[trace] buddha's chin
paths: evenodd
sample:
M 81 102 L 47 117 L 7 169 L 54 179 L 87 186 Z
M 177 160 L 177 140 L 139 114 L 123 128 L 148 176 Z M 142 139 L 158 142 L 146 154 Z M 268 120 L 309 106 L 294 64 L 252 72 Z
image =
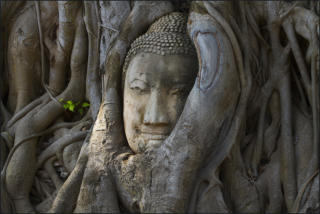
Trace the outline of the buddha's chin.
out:
M 166 138 L 167 137 L 161 137 L 155 138 L 155 137 L 151 139 L 149 138 L 146 139 L 145 136 L 141 136 L 137 138 L 136 138 L 133 144 L 128 143 L 130 144 L 129 145 L 134 152 L 137 153 L 142 153 L 146 151 L 146 150 L 150 150 L 158 148 L 163 143 Z

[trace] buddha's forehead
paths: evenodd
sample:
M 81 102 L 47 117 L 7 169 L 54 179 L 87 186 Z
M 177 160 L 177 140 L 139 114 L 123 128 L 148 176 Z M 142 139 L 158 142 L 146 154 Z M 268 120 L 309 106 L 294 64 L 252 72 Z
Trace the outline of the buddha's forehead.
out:
M 139 53 L 132 59 L 129 65 L 126 78 L 128 78 L 129 82 L 138 79 L 148 82 L 164 81 L 168 84 L 173 83 L 182 83 L 192 81 L 197 69 L 197 60 L 195 57 L 183 55 L 166 55 L 164 56 L 151 53 Z

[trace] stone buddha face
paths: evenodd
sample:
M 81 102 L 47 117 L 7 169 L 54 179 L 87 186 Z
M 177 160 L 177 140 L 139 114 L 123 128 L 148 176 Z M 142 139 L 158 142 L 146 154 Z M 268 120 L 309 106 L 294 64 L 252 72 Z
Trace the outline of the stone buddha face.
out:
M 168 55 L 164 56 L 151 53 L 138 53 L 129 63 L 125 79 L 124 88 L 124 110 L 123 114 L 124 120 L 125 132 L 129 146 L 136 153 L 142 153 L 146 148 L 159 146 L 168 136 L 174 127 L 183 109 L 187 97 L 193 85 L 198 66 L 197 58 L 193 56 L 179 55 Z
M 167 138 L 174 127 L 183 109 L 187 97 L 193 85 L 197 71 L 198 65 L 197 59 L 193 45 L 186 32 L 187 18 L 184 14 L 175 12 L 162 17 L 151 25 L 147 33 L 141 36 L 133 42 L 127 55 L 124 67 L 124 72 L 127 72 L 123 75 L 124 81 L 124 109 L 123 113 L 125 132 L 129 146 L 136 153 L 140 153 L 144 151 L 148 148 L 153 148 L 159 146 Z

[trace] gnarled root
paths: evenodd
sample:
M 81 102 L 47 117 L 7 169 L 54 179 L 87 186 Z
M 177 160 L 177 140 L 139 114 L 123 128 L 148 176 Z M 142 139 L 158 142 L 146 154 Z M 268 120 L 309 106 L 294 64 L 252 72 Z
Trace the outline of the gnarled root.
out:
M 30 139 L 24 143 L 14 152 L 6 170 L 2 172 L 2 179 L 6 179 L 6 185 L 8 192 L 14 201 L 17 212 L 34 211 L 28 199 L 36 167 L 36 153 L 37 139 Z M 81 13 L 78 13 L 78 26 L 76 30 L 75 39 L 71 56 L 71 79 L 69 85 L 62 94 L 58 96 L 58 99 L 62 98 L 65 100 L 82 100 L 85 88 L 86 52 L 87 54 L 86 35 L 84 25 L 81 18 Z M 54 101 L 50 101 L 50 102 L 41 107 L 39 106 L 24 117 L 17 125 L 15 132 L 16 133 L 15 142 L 16 145 L 30 135 L 40 132 L 50 125 L 56 118 L 64 112 L 62 106 Z
M 70 213 L 73 211 L 80 189 L 80 187 L 88 158 L 88 153 L 87 155 L 88 149 L 88 142 L 85 141 L 85 144 L 83 145 L 75 168 L 60 189 L 56 197 L 50 210 L 49 209 L 49 213 Z
M 77 133 L 68 134 L 64 136 L 52 144 L 45 150 L 44 150 L 38 158 L 37 164 L 37 168 L 40 168 L 45 161 L 51 157 L 62 151 L 64 147 L 65 147 L 76 141 L 84 139 L 87 134 L 87 132 L 75 132 Z
M 33 5 L 28 5 L 23 13 L 16 20 L 11 30 L 8 43 L 8 67 L 10 75 L 10 85 L 8 101 L 10 112 L 17 112 L 31 101 L 38 96 L 41 91 L 39 87 L 40 85 L 40 68 L 39 40 L 35 9 Z

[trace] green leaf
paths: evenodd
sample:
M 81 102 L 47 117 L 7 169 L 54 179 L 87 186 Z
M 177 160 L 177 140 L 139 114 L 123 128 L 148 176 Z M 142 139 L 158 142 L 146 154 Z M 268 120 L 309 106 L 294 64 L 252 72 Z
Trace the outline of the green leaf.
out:
M 62 102 L 65 100 L 62 98 L 60 98 L 59 101 Z
M 79 101 L 75 103 L 75 106 L 78 106 L 80 103 L 80 101 Z
M 85 108 L 90 106 L 91 105 L 87 102 L 83 102 L 82 104 L 82 108 L 83 106 Z
M 63 104 L 64 109 L 68 109 L 69 105 L 67 104 Z
M 74 112 L 75 106 L 76 105 L 72 104 L 69 106 L 69 110 L 73 112 Z
M 70 99 L 69 101 L 68 99 L 67 104 L 72 105 L 73 103 Z

